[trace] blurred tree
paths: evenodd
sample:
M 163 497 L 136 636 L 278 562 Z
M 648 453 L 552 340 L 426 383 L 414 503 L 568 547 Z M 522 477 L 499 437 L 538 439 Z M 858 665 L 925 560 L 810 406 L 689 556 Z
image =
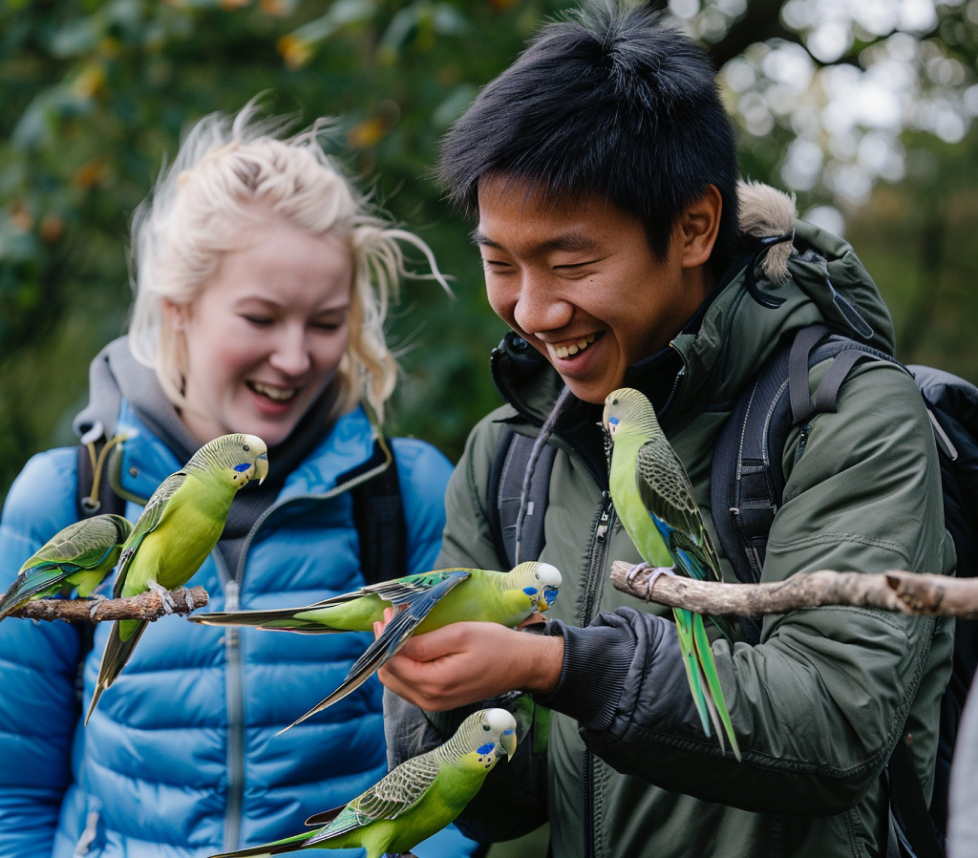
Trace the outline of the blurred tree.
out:
M 576 4 L 561 0 L 3 0 L 0 14 L 0 496 L 31 453 L 57 443 L 71 443 L 70 419 L 85 400 L 87 363 L 102 344 L 123 331 L 129 299 L 125 253 L 128 215 L 149 190 L 164 156 L 175 153 L 181 130 L 209 111 L 233 111 L 264 90 L 269 113 L 295 112 L 299 128 L 320 115 L 336 115 L 336 153 L 352 173 L 373 188 L 374 200 L 430 241 L 443 268 L 456 277 L 456 301 L 425 282 L 409 282 L 390 329 L 405 371 L 394 407 L 397 431 L 426 436 L 455 459 L 473 422 L 498 402 L 486 371 L 488 352 L 505 330 L 485 301 L 478 261 L 466 235 L 471 226 L 447 209 L 430 175 L 440 137 L 484 83 L 508 65 L 540 22 Z M 962 300 L 973 265 L 953 254 L 966 246 L 975 146 L 968 129 L 978 107 L 975 67 L 978 1 L 940 3 L 925 0 L 669 0 L 667 12 L 712 51 L 729 105 L 741 127 L 743 173 L 797 191 L 801 209 L 822 222 L 863 235 L 901 328 L 901 347 L 926 360 L 975 374 L 978 357 L 953 302 Z M 970 357 L 948 361 L 945 351 L 965 343 Z

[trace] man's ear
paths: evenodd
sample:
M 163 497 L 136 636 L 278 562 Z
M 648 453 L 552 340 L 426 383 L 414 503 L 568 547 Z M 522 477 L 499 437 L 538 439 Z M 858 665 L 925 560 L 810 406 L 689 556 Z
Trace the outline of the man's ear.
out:
M 171 301 L 167 298 L 162 298 L 162 307 L 164 320 L 171 330 L 176 331 L 180 331 L 184 329 L 190 317 L 190 304 L 177 304 Z
M 712 253 L 719 228 L 722 209 L 722 198 L 718 189 L 713 184 L 707 185 L 701 197 L 690 204 L 680 218 L 680 225 L 682 241 L 682 267 L 688 269 L 699 267 L 707 263 Z

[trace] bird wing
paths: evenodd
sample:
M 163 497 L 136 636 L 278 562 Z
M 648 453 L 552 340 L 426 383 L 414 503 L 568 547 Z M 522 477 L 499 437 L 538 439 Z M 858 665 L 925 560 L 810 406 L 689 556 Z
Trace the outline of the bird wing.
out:
M 471 576 L 471 569 L 451 568 L 442 570 L 420 573 L 363 587 L 354 591 L 325 599 L 308 606 L 303 610 L 309 610 L 339 604 L 373 594 L 399 608 L 427 595 L 434 588 L 448 580 L 452 580 L 456 583 Z
M 702 519 L 700 511 L 694 497 L 691 482 L 681 461 L 663 434 L 658 434 L 638 450 L 636 480 L 641 499 L 647 510 L 674 532 L 667 541 L 671 549 L 680 548 L 692 561 L 688 573 L 697 578 L 720 580 L 719 561 Z
M 186 472 L 178 471 L 167 478 L 152 495 L 125 543 L 118 562 L 118 570 L 113 591 L 114 598 L 121 598 L 131 562 L 146 536 L 158 528 L 163 519 L 167 506 L 176 493 L 185 483 L 188 477 Z
M 439 774 L 440 766 L 436 752 L 430 752 L 408 760 L 399 766 L 377 783 L 348 804 L 324 829 L 311 837 L 306 843 L 307 848 L 381 819 L 394 820 L 421 802 Z M 329 811 L 324 814 L 311 817 L 306 824 L 313 825 L 317 819 L 324 818 L 333 812 Z
M 471 569 L 451 569 L 414 576 L 364 588 L 362 592 L 374 593 L 393 604 L 397 612 L 382 633 L 353 665 L 343 683 L 331 694 L 285 729 L 289 729 L 349 694 L 361 685 L 388 660 L 396 654 L 434 607 L 456 586 L 471 577 Z M 413 581 L 410 579 L 426 579 L 427 586 L 424 581 Z

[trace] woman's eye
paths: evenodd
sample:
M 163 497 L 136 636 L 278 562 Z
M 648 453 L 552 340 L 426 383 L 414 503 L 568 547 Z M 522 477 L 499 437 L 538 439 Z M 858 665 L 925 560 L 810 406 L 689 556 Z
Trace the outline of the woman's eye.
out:
M 242 315 L 242 318 L 251 324 L 258 326 L 266 326 L 272 324 L 273 319 L 266 317 L 247 315 Z

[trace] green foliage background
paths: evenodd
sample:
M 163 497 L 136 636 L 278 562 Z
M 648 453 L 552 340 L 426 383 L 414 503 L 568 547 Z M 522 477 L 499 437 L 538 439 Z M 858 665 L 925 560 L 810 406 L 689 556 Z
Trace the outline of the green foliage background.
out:
M 562 0 L 192 0 L 4 0 L 0 16 L 0 497 L 30 454 L 59 443 L 73 443 L 70 420 L 87 399 L 87 364 L 105 342 L 123 332 L 130 298 L 126 259 L 128 216 L 150 189 L 164 157 L 175 154 L 181 131 L 209 111 L 234 111 L 261 91 L 269 113 L 295 113 L 300 128 L 322 114 L 336 117 L 336 154 L 387 211 L 427 240 L 454 281 L 454 301 L 427 281 L 408 282 L 389 329 L 404 371 L 394 405 L 394 430 L 430 439 L 456 460 L 471 424 L 499 402 L 487 374 L 488 353 L 505 329 L 486 304 L 477 254 L 467 238 L 471 225 L 449 210 L 431 176 L 440 137 L 484 83 L 508 65 L 542 21 L 574 5 Z M 920 132 L 904 135 L 923 166 L 896 185 L 880 185 L 868 204 L 849 214 L 849 237 L 884 289 L 899 327 L 902 359 L 930 362 L 978 379 L 978 351 L 972 331 L 978 312 L 972 284 L 978 260 L 971 236 L 978 196 L 978 153 L 974 132 L 952 146 Z M 703 1 L 703 15 L 724 8 L 726 25 L 705 40 L 719 66 L 765 39 L 804 41 L 784 24 L 781 0 Z M 974 69 L 974 1 L 938 6 L 938 23 L 920 36 Z M 763 137 L 742 133 L 743 173 L 781 186 L 778 170 L 793 134 L 785 122 Z M 839 62 L 857 64 L 872 41 L 862 33 Z M 831 198 L 820 184 L 799 197 L 800 210 Z
M 425 281 L 408 282 L 390 325 L 390 340 L 400 349 L 403 375 L 394 404 L 393 431 L 427 438 L 456 460 L 472 423 L 499 402 L 487 373 L 489 351 L 505 331 L 485 300 L 478 258 L 467 237 L 471 225 L 449 210 L 431 176 L 440 137 L 485 82 L 509 65 L 541 22 L 575 4 L 558 0 L 0 0 L 0 499 L 31 454 L 57 444 L 74 443 L 70 419 L 87 402 L 87 365 L 103 344 L 124 331 L 130 297 L 126 258 L 128 217 L 150 190 L 163 160 L 176 152 L 181 131 L 210 111 L 235 111 L 261 91 L 268 113 L 295 113 L 299 128 L 324 115 L 336 117 L 336 154 L 386 211 L 430 242 L 443 270 L 454 276 L 455 300 Z M 895 316 L 901 360 L 931 363 L 978 380 L 977 246 L 973 239 L 978 208 L 978 139 L 973 129 L 953 145 L 919 130 L 904 131 L 908 170 L 901 182 L 878 185 L 866 205 L 846 210 L 849 238 L 880 284 Z M 805 35 L 789 28 L 784 10 L 800 0 L 683 0 L 690 20 L 706 22 L 701 32 L 718 65 L 783 42 L 805 45 Z M 936 3 L 934 22 L 913 37 L 928 46 L 927 57 L 953 57 L 965 71 L 961 92 L 975 82 L 977 0 Z M 779 172 L 794 136 L 790 119 L 782 118 L 764 135 L 749 134 L 733 94 L 730 104 L 740 125 L 743 174 L 782 186 Z M 837 63 L 862 67 L 880 37 L 858 29 Z M 831 191 L 821 182 L 799 196 L 799 210 L 834 201 Z M 534 843 L 494 849 L 493 856 L 543 854 L 547 838 L 541 832 Z

